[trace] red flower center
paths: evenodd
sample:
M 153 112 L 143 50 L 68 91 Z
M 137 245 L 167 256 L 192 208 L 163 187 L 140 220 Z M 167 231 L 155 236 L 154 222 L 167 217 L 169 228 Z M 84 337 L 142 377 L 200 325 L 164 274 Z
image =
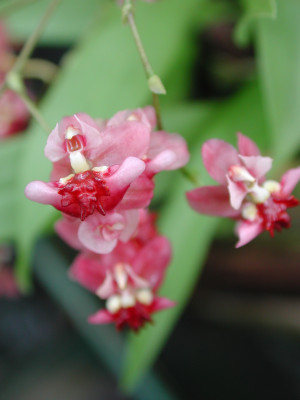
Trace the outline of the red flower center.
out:
M 117 330 L 121 330 L 127 327 L 132 329 L 137 332 L 140 328 L 144 326 L 144 324 L 148 322 L 152 322 L 151 315 L 153 311 L 152 302 L 150 305 L 146 305 L 139 302 L 135 302 L 137 303 L 132 307 L 126 308 L 122 308 L 114 314 L 110 314 L 113 316 L 116 326 Z
M 88 170 L 81 173 L 78 173 L 67 182 L 58 192 L 62 196 L 61 203 L 62 208 L 68 208 L 68 210 L 61 210 L 75 217 L 80 217 L 82 221 L 90 215 L 96 210 L 103 215 L 107 213 L 102 204 L 104 198 L 110 195 L 109 189 L 107 187 L 104 179 L 102 173 L 91 170 Z
M 260 204 L 256 204 L 259 216 L 261 218 L 264 229 L 269 231 L 271 236 L 274 237 L 274 232 L 276 229 L 279 233 L 283 228 L 290 228 L 290 218 L 286 211 L 288 207 L 289 208 L 294 207 L 300 204 L 299 200 L 292 196 L 284 198 L 275 195 L 271 195 L 269 199 L 265 202 Z

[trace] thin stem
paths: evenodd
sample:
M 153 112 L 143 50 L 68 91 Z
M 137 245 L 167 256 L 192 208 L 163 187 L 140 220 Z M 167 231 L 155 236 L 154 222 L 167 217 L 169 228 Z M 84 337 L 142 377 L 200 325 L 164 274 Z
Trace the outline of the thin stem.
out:
M 196 186 L 200 186 L 200 184 L 196 176 L 189 170 L 185 167 L 182 167 L 180 170 L 181 172 L 185 177 L 187 179 L 194 185 Z
M 6 1 L 5 3 L 0 5 L 0 14 L 1 18 L 3 16 L 8 15 L 16 10 L 18 10 L 22 7 L 28 5 L 37 1 L 38 0 L 17 0 L 13 1 L 9 0 L 11 1 Z
M 24 93 L 18 93 L 24 102 L 27 108 L 31 114 L 36 120 L 44 130 L 48 135 L 51 131 L 50 127 L 44 119 L 42 115 L 39 111 L 34 102 Z
M 29 111 L 32 115 L 46 132 L 49 133 L 50 129 L 34 103 L 32 101 L 27 94 L 26 91 L 22 76 L 23 71 L 27 62 L 39 39 L 50 17 L 54 11 L 61 1 L 62 0 L 52 0 L 48 6 L 40 21 L 38 25 L 31 35 L 25 43 L 15 63 L 11 69 L 6 75 L 5 83 L 0 87 L 0 94 L 2 94 L 6 88 L 8 88 L 16 92 L 22 99 L 27 107 Z
M 154 71 L 150 63 L 145 50 L 142 42 L 136 25 L 134 16 L 133 11 L 133 5 L 132 0 L 126 0 L 124 5 L 127 9 L 125 16 L 128 22 L 139 53 L 145 73 L 149 84 L 149 79 L 155 76 Z M 163 129 L 159 100 L 158 94 L 151 90 L 153 99 L 153 105 L 155 110 L 157 122 L 158 129 L 161 130 Z
M 154 108 L 156 113 L 157 127 L 159 130 L 163 130 L 163 126 L 161 117 L 160 108 L 159 99 L 158 95 L 152 92 L 152 96 Z
M 19 56 L 18 57 L 16 62 L 13 67 L 13 71 L 17 73 L 21 73 L 27 61 L 35 47 L 48 21 L 48 20 L 54 11 L 61 1 L 62 0 L 52 0 L 41 19 L 38 25 L 24 45 Z

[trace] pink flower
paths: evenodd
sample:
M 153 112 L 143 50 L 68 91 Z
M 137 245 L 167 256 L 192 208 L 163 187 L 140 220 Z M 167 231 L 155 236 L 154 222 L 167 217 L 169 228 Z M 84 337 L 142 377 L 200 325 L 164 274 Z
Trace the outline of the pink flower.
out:
M 145 164 L 141 159 L 149 146 L 150 128 L 144 124 L 136 121 L 126 121 L 121 126 L 100 128 L 92 118 L 85 114 L 77 114 L 71 117 L 64 118 L 50 134 L 45 150 L 45 155 L 53 162 L 52 181 L 48 183 L 37 181 L 32 182 L 25 188 L 25 194 L 29 199 L 46 204 L 51 204 L 59 210 L 74 217 L 80 217 L 83 221 L 96 210 L 103 215 L 115 208 L 122 199 L 129 186 L 145 169 Z M 138 206 L 143 206 L 136 198 Z
M 291 193 L 300 179 L 300 167 L 287 171 L 283 176 L 280 182 L 265 179 L 265 174 L 272 166 L 272 159 L 268 157 L 262 157 L 256 145 L 247 137 L 238 133 L 238 151 L 229 144 L 221 140 L 215 139 L 208 140 L 202 147 L 202 154 L 204 165 L 211 176 L 220 183 L 220 186 L 211 186 L 201 187 L 187 192 L 187 198 L 191 207 L 199 213 L 232 218 L 238 220 L 237 231 L 239 238 L 236 248 L 249 242 L 262 232 L 267 229 L 273 237 L 275 230 L 279 231 L 290 226 L 290 218 L 286 211 L 290 207 L 298 206 L 299 202 Z
M 127 326 L 136 331 L 140 329 L 145 323 L 151 321 L 151 314 L 162 309 L 171 307 L 175 304 L 168 299 L 156 296 L 156 292 L 162 281 L 171 256 L 170 244 L 166 238 L 158 236 L 143 247 L 138 246 L 134 243 L 119 243 L 112 253 L 96 257 L 95 255 L 82 254 L 77 257 L 71 268 L 71 275 L 85 286 L 94 291 L 101 298 L 106 300 L 106 308 L 89 317 L 89 322 L 96 324 L 115 322 L 118 331 Z
M 65 117 L 50 134 L 45 151 L 46 156 L 53 162 L 52 181 L 48 183 L 37 181 L 32 182 L 26 187 L 25 194 L 30 199 L 45 204 L 51 204 L 59 210 L 74 217 L 80 217 L 82 221 L 96 211 L 103 215 L 112 210 L 118 205 L 119 209 L 125 210 L 144 207 L 148 206 L 153 195 L 154 185 L 152 177 L 159 171 L 180 168 L 188 161 L 189 155 L 185 141 L 178 134 L 169 134 L 163 131 L 151 132 L 156 123 L 154 111 L 152 107 L 141 109 L 120 112 L 108 120 L 94 120 L 86 114 L 77 114 L 72 117 Z
M 0 140 L 17 133 L 25 130 L 28 124 L 30 115 L 24 103 L 18 95 L 14 92 L 10 90 L 6 90 L 0 98 Z
M 139 214 L 138 210 L 129 210 L 125 211 L 116 211 L 107 213 L 105 216 L 97 213 L 89 216 L 82 222 L 77 218 L 67 216 L 56 223 L 56 231 L 69 245 L 79 250 L 88 250 L 100 254 L 106 254 L 112 251 L 119 241 L 126 242 L 132 237 L 137 227 L 139 219 Z
M 90 252 L 81 253 L 75 260 L 71 267 L 70 273 L 77 281 L 90 290 L 94 292 L 101 298 L 106 300 L 106 309 L 98 312 L 89 318 L 90 323 L 106 323 L 115 322 L 117 329 L 123 329 L 126 325 L 137 332 L 146 322 L 151 321 L 151 313 L 170 307 L 175 304 L 166 298 L 158 297 L 156 293 L 163 280 L 166 268 L 170 262 L 171 254 L 171 248 L 167 239 L 157 235 L 153 223 L 153 218 L 146 212 L 141 212 L 139 224 L 139 229 L 134 237 L 125 244 L 120 241 L 111 253 L 100 256 Z

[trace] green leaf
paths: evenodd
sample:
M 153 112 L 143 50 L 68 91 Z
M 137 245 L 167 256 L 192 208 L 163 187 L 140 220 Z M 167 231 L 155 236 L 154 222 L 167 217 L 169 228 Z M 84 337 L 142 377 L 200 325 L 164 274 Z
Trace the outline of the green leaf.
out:
M 277 15 L 277 9 L 276 0 L 242 0 L 242 5 L 244 12 L 235 30 L 234 34 L 234 38 L 237 44 L 241 46 L 245 46 L 249 44 L 250 38 L 250 34 L 252 30 L 254 23 L 257 19 L 275 19 Z
M 95 117 L 109 117 L 120 109 L 137 108 L 149 102 L 151 97 L 135 45 L 128 26 L 123 26 L 120 21 L 120 9 L 113 4 L 99 22 L 72 53 L 67 56 L 61 72 L 56 81 L 51 87 L 41 105 L 41 112 L 52 127 L 65 115 L 71 115 L 77 112 L 86 112 Z M 181 57 L 182 51 L 190 40 L 191 22 L 199 5 L 198 0 L 186 0 L 183 5 L 182 0 L 167 0 L 152 6 L 141 3 L 136 12 L 138 26 L 141 27 L 141 36 L 155 70 L 163 80 Z M 38 125 L 33 123 L 29 131 L 20 162 L 20 170 L 18 184 L 17 233 L 20 255 L 19 272 L 20 282 L 25 289 L 29 283 L 28 264 L 22 254 L 28 254 L 28 248 L 39 234 L 53 217 L 55 211 L 49 206 L 39 205 L 24 199 L 23 191 L 28 182 L 34 180 L 48 180 L 51 166 L 49 161 L 44 157 L 43 150 L 46 143 L 46 137 Z M 177 73 L 178 85 L 186 90 L 180 81 L 186 78 L 183 70 L 181 74 Z M 170 10 L 173 6 L 178 11 L 170 17 Z M 165 104 L 172 101 L 172 97 L 168 96 Z M 176 97 L 180 93 L 176 90 Z
M 171 240 L 173 251 L 173 260 L 167 275 L 166 280 L 161 290 L 161 294 L 175 301 L 178 305 L 170 310 L 161 312 L 154 317 L 155 324 L 147 327 L 137 335 L 131 335 L 128 344 L 121 383 L 124 391 L 133 391 L 143 375 L 151 366 L 156 359 L 172 330 L 189 298 L 198 276 L 202 269 L 209 246 L 215 232 L 218 220 L 214 218 L 198 215 L 188 207 L 184 194 L 186 190 L 191 189 L 191 185 L 177 175 L 176 183 L 169 200 L 160 216 L 159 224 L 161 232 Z M 211 182 L 204 170 L 200 157 L 200 147 L 206 139 L 216 137 L 236 143 L 236 132 L 240 130 L 254 139 L 259 138 L 260 144 L 266 144 L 268 137 L 265 120 L 262 111 L 262 105 L 261 96 L 257 85 L 253 85 L 222 106 L 215 112 L 211 113 L 210 121 L 203 120 L 202 105 L 198 106 L 198 110 L 193 106 L 194 118 L 185 118 L 185 108 L 175 108 L 166 125 L 172 129 L 176 126 L 179 132 L 193 134 L 198 137 L 198 143 L 194 143 L 192 155 L 192 168 L 197 166 L 201 173 L 201 183 L 205 185 Z M 198 114 L 199 116 L 198 126 L 194 126 Z
M 23 137 L 21 135 L 6 139 L 1 141 L 0 148 L 0 222 L 0 241 L 13 239 L 15 226 L 14 209 L 16 202 L 15 187 L 18 171 L 18 162 L 24 141 Z
M 269 117 L 273 138 L 272 156 L 276 165 L 288 161 L 298 151 L 300 143 L 300 55 L 299 51 L 300 33 L 299 15 L 300 11 L 300 2 L 297 0 L 277 0 L 278 10 L 278 17 L 275 21 L 267 20 L 260 20 L 257 25 L 256 38 L 258 58 L 258 63 L 265 103 L 265 107 Z

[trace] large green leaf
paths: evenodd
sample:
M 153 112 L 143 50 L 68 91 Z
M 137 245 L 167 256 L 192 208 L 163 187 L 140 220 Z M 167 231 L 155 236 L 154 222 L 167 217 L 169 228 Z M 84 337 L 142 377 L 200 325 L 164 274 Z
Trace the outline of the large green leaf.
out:
M 173 190 L 168 203 L 161 214 L 160 223 L 161 230 L 171 241 L 173 249 L 173 261 L 171 265 L 165 282 L 160 293 L 177 302 L 177 306 L 171 310 L 165 311 L 154 317 L 155 322 L 154 326 L 148 326 L 137 335 L 130 335 L 123 371 L 122 385 L 125 390 L 132 391 L 138 382 L 157 357 L 180 315 L 191 293 L 197 278 L 203 266 L 204 260 L 217 225 L 217 219 L 198 215 L 188 207 L 184 194 L 186 190 L 191 189 L 191 185 L 178 175 L 176 185 Z M 197 166 L 201 173 L 201 183 L 206 184 L 210 181 L 200 160 L 200 147 L 205 139 L 213 137 L 223 138 L 232 142 L 236 142 L 236 132 L 240 130 L 254 139 L 258 138 L 261 145 L 266 144 L 268 137 L 265 120 L 262 111 L 261 97 L 257 85 L 248 88 L 226 104 L 222 105 L 217 111 L 212 113 L 210 122 L 203 121 L 202 106 L 199 104 L 199 110 L 193 107 L 194 116 L 186 118 L 184 109 L 174 109 L 167 122 L 167 126 L 172 130 L 175 126 L 180 132 L 193 132 L 198 138 L 198 143 L 194 145 L 192 155 L 192 167 Z M 195 120 L 198 111 L 199 125 L 195 127 Z
M 258 62 L 263 93 L 274 140 L 272 155 L 276 164 L 288 161 L 288 159 L 298 151 L 300 143 L 300 54 L 299 50 L 300 34 L 300 26 L 299 22 L 300 8 L 300 4 L 299 0 L 277 0 L 278 10 L 278 17 L 275 21 L 269 20 L 260 20 L 257 24 L 256 38 L 258 54 Z
M 136 49 L 128 27 L 122 25 L 120 21 L 120 11 L 113 3 L 112 6 L 84 40 L 80 44 L 66 59 L 62 70 L 56 81 L 50 89 L 41 106 L 41 112 L 52 127 L 65 115 L 72 114 L 79 111 L 88 113 L 95 117 L 108 117 L 120 109 L 140 107 L 150 101 L 144 75 Z M 164 79 L 181 57 L 182 51 L 190 40 L 191 22 L 199 5 L 198 0 L 167 0 L 152 6 L 141 3 L 136 13 L 138 24 L 141 28 L 141 35 L 155 70 Z M 50 164 L 43 155 L 43 149 L 47 138 L 40 128 L 34 123 L 28 133 L 28 139 L 25 144 L 21 165 L 18 188 L 19 208 L 17 233 L 21 254 L 28 254 L 29 246 L 36 236 L 53 216 L 54 211 L 50 207 L 35 204 L 25 199 L 23 193 L 25 185 L 32 180 L 49 180 Z M 22 256 L 19 265 L 19 273 L 20 283 L 24 286 L 28 285 L 26 260 Z M 177 82 L 172 84 L 183 86 L 180 81 L 187 78 L 177 73 Z M 173 6 L 176 11 L 170 18 L 170 10 Z M 172 97 L 168 96 L 168 101 L 172 103 Z
M 236 28 L 234 33 L 234 37 L 236 41 L 239 45 L 244 46 L 248 44 L 250 39 L 250 34 L 252 30 L 255 20 L 260 19 L 275 19 L 277 15 L 277 11 L 276 0 L 242 0 L 241 2 L 244 10 L 243 15 L 238 24 Z
M 18 163 L 25 138 L 20 135 L 12 138 L 2 139 L 0 146 L 0 222 L 0 240 L 12 240 L 15 232 L 15 215 L 14 210 L 16 203 L 15 186 L 17 178 L 19 165 Z

